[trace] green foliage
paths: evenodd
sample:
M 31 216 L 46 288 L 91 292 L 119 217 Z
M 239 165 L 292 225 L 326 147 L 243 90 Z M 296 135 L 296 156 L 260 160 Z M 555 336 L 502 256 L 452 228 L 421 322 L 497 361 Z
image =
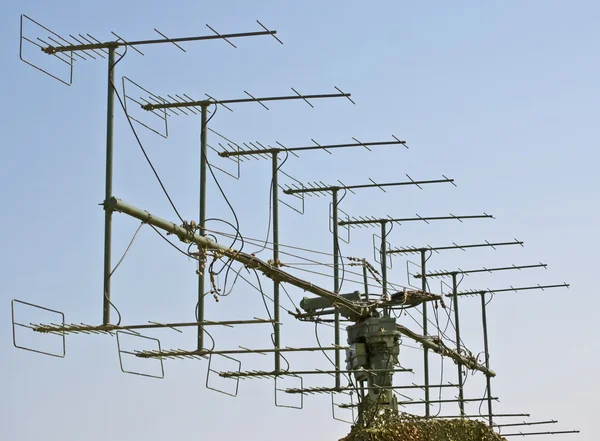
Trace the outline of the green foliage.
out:
M 426 419 L 403 413 L 399 414 L 389 411 L 380 412 L 374 411 L 363 413 L 362 417 L 352 428 L 351 432 L 340 441 L 507 441 L 491 430 L 488 426 L 481 422 L 467 419 L 454 419 L 450 420 L 430 418 Z

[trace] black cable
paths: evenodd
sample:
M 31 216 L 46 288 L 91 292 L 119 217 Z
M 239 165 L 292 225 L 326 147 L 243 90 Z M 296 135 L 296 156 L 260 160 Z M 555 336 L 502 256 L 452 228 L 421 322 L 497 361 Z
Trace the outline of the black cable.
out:
M 234 245 L 237 240 L 238 236 L 242 239 L 242 245 L 237 253 L 241 253 L 243 248 L 243 239 L 240 233 L 240 225 L 239 220 L 235 211 L 233 207 L 220 184 L 206 155 L 206 152 L 200 151 L 203 156 L 214 181 L 218 188 L 223 198 L 227 204 L 231 211 L 234 217 L 236 226 L 236 236 L 234 240 Z M 215 106 L 215 110 L 210 117 L 202 127 L 201 130 L 204 130 L 208 125 L 208 124 L 217 113 L 218 106 Z M 229 264 L 224 265 L 216 274 L 220 274 L 226 267 L 230 268 L 231 264 L 233 263 L 234 259 L 233 257 L 229 257 Z
M 145 222 L 142 221 L 138 227 L 123 254 L 115 266 L 109 274 L 105 280 L 108 281 L 123 261 L 128 252 L 132 245 L 137 235 L 141 229 Z M 104 296 L 107 301 L 113 309 L 114 309 L 118 316 L 118 320 L 116 326 L 120 325 L 122 318 L 121 314 L 117 307 L 112 303 L 105 290 Z
M 199 328 L 203 330 L 202 331 L 208 335 L 212 342 L 212 348 L 208 351 L 212 352 L 215 349 L 216 345 L 215 341 L 211 334 L 207 331 L 206 330 L 204 326 L 199 326 Z M 199 317 L 199 302 L 196 303 L 195 312 L 195 316 L 196 320 L 198 323 L 200 322 Z M 205 296 L 209 293 L 204 293 L 204 297 Z
M 341 262 L 342 275 L 339 281 L 338 289 L 340 293 L 341 292 L 345 277 L 345 267 L 342 254 L 338 235 L 336 235 L 334 239 L 335 240 L 340 262 Z M 348 192 L 345 188 L 344 193 L 337 203 L 337 207 L 341 203 L 346 196 Z
M 272 206 L 275 201 L 273 201 L 273 194 L 274 176 L 272 176 L 270 185 L 269 194 L 269 213 L 267 231 L 265 240 L 263 245 L 261 249 L 253 253 L 258 254 L 266 249 L 268 242 L 270 233 L 272 218 Z M 286 155 L 284 159 L 278 166 L 275 171 L 277 174 L 282 167 L 287 161 L 289 157 L 289 151 L 285 150 Z
M 126 117 L 130 127 L 139 146 L 145 158 L 153 172 L 165 195 L 180 221 L 184 224 L 184 221 L 165 187 L 149 157 L 143 145 L 127 112 L 123 101 L 113 81 L 111 79 L 111 85 L 114 92 L 117 97 L 121 107 Z M 118 63 L 123 59 L 127 52 L 127 46 L 125 46 L 125 51 L 121 57 L 113 64 L 111 71 L 115 68 Z
M 263 302 L 265 309 L 270 320 L 273 320 L 271 313 L 266 302 L 265 296 L 260 279 L 260 278 L 256 269 L 252 268 L 256 277 Z M 290 371 L 290 366 L 289 362 L 284 355 L 280 351 L 279 356 L 286 362 L 287 368 L 285 371 Z M 274 334 L 271 334 L 271 339 L 274 346 L 275 344 Z M 273 328 L 275 332 L 276 323 L 273 323 Z M 248 267 L 246 268 L 249 273 Z
M 149 224 L 152 229 L 165 241 L 179 252 L 184 255 L 195 260 L 199 260 L 197 257 L 179 248 L 160 232 L 157 228 L 150 224 Z

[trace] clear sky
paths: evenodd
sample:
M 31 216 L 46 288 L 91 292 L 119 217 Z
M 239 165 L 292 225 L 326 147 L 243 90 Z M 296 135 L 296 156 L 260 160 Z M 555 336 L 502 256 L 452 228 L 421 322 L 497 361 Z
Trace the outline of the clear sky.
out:
M 407 140 L 410 149 L 395 147 L 327 153 L 309 152 L 288 161 L 282 170 L 301 181 L 355 184 L 416 179 L 454 178 L 458 184 L 358 192 L 346 196 L 341 208 L 351 216 L 431 216 L 490 213 L 497 219 L 395 226 L 388 239 L 393 247 L 522 240 L 526 246 L 433 255 L 427 265 L 434 270 L 548 263 L 548 269 L 472 275 L 461 284 L 466 290 L 570 282 L 570 289 L 498 294 L 488 306 L 492 368 L 499 374 L 492 384 L 497 413 L 531 413 L 531 421 L 560 420 L 556 425 L 533 427 L 534 431 L 581 429 L 581 435 L 562 435 L 562 440 L 596 440 L 598 342 L 594 334 L 599 299 L 594 293 L 600 210 L 598 202 L 599 3 L 580 0 L 409 2 L 155 1 L 51 2 L 25 1 L 3 3 L 0 31 L 3 57 L 2 79 L 4 104 L 0 109 L 4 138 L 0 168 L 3 207 L 0 217 L 1 316 L 0 413 L 3 440 L 46 441 L 163 439 L 336 440 L 349 431 L 349 425 L 332 420 L 330 396 L 308 396 L 301 411 L 274 407 L 271 380 L 244 380 L 235 399 L 206 389 L 207 361 L 166 361 L 163 381 L 120 373 L 115 337 L 77 335 L 67 338 L 67 358 L 57 360 L 12 347 L 10 299 L 18 298 L 65 312 L 67 322 L 101 323 L 103 216 L 106 91 L 106 60 L 77 60 L 70 88 L 19 61 L 19 17 L 23 12 L 63 36 L 89 33 L 100 40 L 112 39 L 111 30 L 129 40 L 157 38 L 154 27 L 171 37 L 211 34 L 205 23 L 224 33 L 260 31 L 255 19 L 278 31 L 283 47 L 269 36 L 236 40 L 237 50 L 222 41 L 185 43 L 186 54 L 170 44 L 144 48 L 145 57 L 130 51 L 116 69 L 117 83 L 125 75 L 155 93 L 230 98 L 290 94 L 290 87 L 307 94 L 335 92 L 334 85 L 352 94 L 356 106 L 345 100 L 314 101 L 314 109 L 301 102 L 271 103 L 269 112 L 257 104 L 240 104 L 233 113 L 220 108 L 209 126 L 237 142 L 281 143 L 290 146 L 361 141 Z M 194 320 L 196 280 L 194 263 L 172 249 L 147 226 L 143 228 L 113 280 L 113 298 L 126 324 Z M 169 137 L 165 140 L 137 126 L 142 141 L 184 219 L 197 219 L 199 116 L 169 117 Z M 115 195 L 160 217 L 177 220 L 143 157 L 118 103 L 115 114 Z M 270 164 L 263 160 L 243 163 L 240 181 L 217 175 L 240 220 L 241 231 L 246 237 L 265 238 L 268 218 Z M 282 206 L 280 242 L 331 253 L 331 237 L 327 228 L 328 199 L 306 199 L 304 217 Z M 267 317 L 259 293 L 239 280 L 230 296 L 217 303 L 207 296 L 207 319 Z M 215 330 L 217 348 L 268 347 L 269 327 Z M 476 354 L 483 350 L 479 300 L 465 297 L 460 306 L 464 342 Z M 283 345 L 316 346 L 313 325 L 296 323 L 284 312 Z M 373 258 L 372 229 L 353 230 L 350 243 L 342 247 L 343 255 Z M 395 378 L 397 384 L 421 383 L 421 352 L 405 338 L 400 361 L 418 373 Z M 121 255 L 139 223 L 123 215 L 115 215 L 114 262 Z M 160 338 L 163 348 L 194 348 L 194 331 L 146 333 Z M 234 221 L 213 181 L 209 181 L 208 216 Z M 288 357 L 293 368 L 329 368 L 327 360 L 319 355 Z M 481 398 L 485 387 L 482 375 L 469 375 L 465 393 L 468 398 Z M 406 259 L 395 257 L 389 280 L 407 285 Z M 243 357 L 243 370 L 271 369 L 271 357 Z M 456 368 L 445 360 L 443 382 L 456 382 Z M 331 278 L 296 272 L 331 289 Z M 322 345 L 334 342 L 330 327 L 318 330 Z M 331 385 L 331 378 L 306 379 L 305 385 Z M 432 379 L 441 375 L 439 357 L 432 357 Z M 355 276 L 347 274 L 344 290 L 356 289 Z M 53 61 L 36 51 L 28 52 L 39 63 Z M 305 295 L 294 287 L 288 291 L 296 303 Z M 398 321 L 419 331 L 410 315 Z M 210 229 L 232 231 L 221 223 L 212 222 Z M 441 409 L 446 415 L 458 412 L 456 404 Z M 233 386 L 212 376 L 210 385 Z M 467 412 L 477 414 L 479 404 L 469 404 Z M 232 165 L 212 155 L 214 165 Z M 331 256 L 304 254 L 322 262 Z M 22 309 L 24 322 L 37 320 Z M 214 369 L 231 369 L 224 359 Z M 406 406 L 407 411 L 422 412 L 422 406 Z M 452 398 L 457 392 L 449 389 L 441 398 Z M 267 295 L 272 284 L 262 279 Z

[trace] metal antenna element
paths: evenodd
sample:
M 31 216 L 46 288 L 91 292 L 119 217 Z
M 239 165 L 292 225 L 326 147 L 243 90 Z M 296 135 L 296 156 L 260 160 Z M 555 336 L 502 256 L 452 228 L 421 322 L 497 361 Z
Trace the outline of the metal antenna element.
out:
M 338 218 L 339 212 L 339 203 L 338 194 L 340 190 L 354 192 L 355 189 L 363 189 L 376 187 L 384 191 L 383 187 L 388 187 L 427 184 L 440 183 L 453 183 L 454 180 L 444 177 L 444 179 L 417 182 L 411 179 L 409 182 L 400 182 L 379 184 L 370 179 L 371 184 L 355 185 L 346 185 L 340 182 L 340 185 L 330 186 L 322 182 L 300 187 L 288 187 L 282 191 L 289 195 L 304 194 L 320 196 L 330 193 L 332 198 L 331 207 L 331 218 L 333 241 L 333 261 L 334 283 L 334 292 L 338 293 L 340 289 L 339 266 L 340 251 L 339 248 L 339 235 L 338 230 L 339 222 Z M 334 344 L 339 346 L 340 338 L 340 311 L 336 308 L 334 314 Z M 340 369 L 341 361 L 341 354 L 336 350 L 335 359 L 335 363 L 336 369 Z M 340 374 L 336 375 L 336 387 L 340 387 Z
M 352 95 L 343 92 L 332 94 L 295 95 L 270 96 L 266 97 L 256 97 L 245 91 L 249 98 L 245 98 L 221 100 L 216 99 L 202 100 L 192 100 L 180 102 L 176 101 L 155 104 L 151 103 L 142 105 L 142 109 L 150 111 L 160 109 L 165 109 L 182 108 L 215 105 L 219 104 L 222 105 L 255 102 L 260 104 L 268 110 L 269 110 L 262 102 L 293 100 L 303 99 L 301 100 L 313 99 L 336 98 L 348 98 Z
M 239 150 L 235 151 L 225 150 L 219 152 L 219 156 L 223 157 L 240 156 L 254 156 L 264 154 L 268 154 L 284 152 L 296 152 L 318 150 L 327 150 L 341 148 L 356 147 L 391 146 L 389 145 L 399 144 L 405 146 L 406 142 L 395 139 L 394 141 L 367 142 L 363 143 L 361 142 L 341 144 L 337 144 L 323 145 L 319 144 L 314 146 L 286 147 L 279 143 L 276 143 L 281 147 L 275 147 L 267 146 L 267 148 L 252 150 Z
M 542 290 L 556 288 L 569 288 L 571 284 L 563 283 L 564 284 L 544 285 L 540 285 L 521 287 L 516 288 L 511 286 L 510 288 L 496 289 L 473 290 L 469 290 L 458 292 L 456 296 L 471 296 L 473 295 L 490 293 L 492 294 L 504 292 L 515 292 L 527 290 Z M 448 297 L 451 295 L 447 295 Z
M 344 190 L 351 190 L 369 188 L 379 188 L 383 190 L 383 187 L 389 187 L 402 186 L 426 184 L 445 183 L 453 183 L 455 179 L 443 178 L 445 179 L 427 180 L 416 181 L 412 180 L 404 182 L 382 183 L 377 183 L 373 181 L 371 184 L 354 185 L 328 185 L 320 183 L 315 183 L 310 186 L 306 186 L 303 188 L 293 188 L 289 187 L 284 190 L 284 193 L 289 195 L 301 193 L 315 193 L 318 195 L 322 195 L 330 192 Z
M 440 277 L 445 277 L 450 276 L 453 274 L 462 274 L 485 273 L 490 273 L 500 271 L 513 270 L 517 270 L 535 268 L 543 268 L 547 269 L 547 264 L 540 263 L 538 264 L 528 265 L 524 265 L 518 266 L 514 265 L 506 267 L 484 268 L 479 269 L 463 270 L 460 269 L 452 271 L 436 271 L 425 274 L 425 277 L 431 278 Z M 421 274 L 415 274 L 414 277 L 417 278 L 421 278 L 424 276 Z
M 93 59 L 102 58 L 109 54 L 111 50 L 116 53 L 119 48 L 131 48 L 140 54 L 144 55 L 138 48 L 139 46 L 169 43 L 174 45 L 185 53 L 185 49 L 178 43 L 221 39 L 233 45 L 230 40 L 236 38 L 269 35 L 274 37 L 279 43 L 283 44 L 275 35 L 277 31 L 268 29 L 261 23 L 257 22 L 263 30 L 254 32 L 223 34 L 218 33 L 214 29 L 207 25 L 216 35 L 211 35 L 175 38 L 170 38 L 158 30 L 154 29 L 162 38 L 145 40 L 126 40 L 111 30 L 111 34 L 118 39 L 103 42 L 89 34 L 75 36 L 69 33 L 69 38 L 65 38 L 26 15 L 22 14 L 20 20 L 20 58 L 24 62 L 66 85 L 72 85 L 74 61 L 84 61 L 89 58 Z M 30 47 L 53 56 L 63 64 L 61 69 L 56 68 L 54 72 L 42 67 L 31 59 Z M 118 53 L 119 57 L 124 54 Z
M 164 378 L 164 359 L 208 360 L 205 388 L 234 397 L 238 395 L 240 379 L 273 378 L 275 406 L 302 409 L 305 395 L 331 394 L 332 418 L 356 424 L 355 409 L 361 415 L 374 404 L 378 410 L 398 411 L 398 406 L 425 405 L 425 418 L 431 418 L 430 405 L 450 403 L 458 403 L 461 418 L 487 418 L 493 427 L 493 417 L 530 416 L 526 414 L 494 414 L 490 379 L 497 374 L 490 368 L 485 295 L 499 292 L 570 287 L 566 284 L 458 292 L 458 275 L 545 267 L 545 263 L 464 270 L 427 272 L 426 264 L 433 251 L 523 245 L 520 241 L 463 245 L 392 248 L 387 239 L 395 224 L 491 218 L 490 214 L 401 217 L 350 217 L 339 208 L 346 194 L 370 187 L 386 193 L 392 187 L 413 186 L 423 190 L 425 185 L 440 183 L 456 184 L 444 174 L 440 179 L 417 180 L 407 174 L 407 182 L 381 182 L 368 178 L 368 184 L 347 185 L 339 180 L 332 185 L 321 181 L 304 184 L 280 170 L 290 154 L 300 158 L 300 152 L 321 151 L 330 155 L 339 149 L 360 147 L 370 152 L 377 146 L 409 146 L 394 135 L 388 140 L 366 142 L 353 136 L 347 143 L 325 144 L 310 137 L 311 145 L 289 147 L 278 141 L 271 145 L 257 141 L 238 143 L 207 126 L 219 105 L 232 112 L 236 104 L 255 103 L 268 110 L 275 101 L 301 101 L 313 109 L 319 99 L 344 98 L 355 104 L 350 95 L 334 85 L 335 93 L 307 94 L 292 87 L 292 94 L 266 96 L 245 91 L 239 98 L 219 99 L 208 94 L 196 99 L 184 93 L 156 94 L 128 78 L 122 78 L 123 96 L 116 89 L 115 67 L 131 48 L 144 57 L 141 46 L 167 43 L 186 53 L 188 42 L 220 40 L 236 49 L 240 37 L 270 36 L 283 45 L 276 33 L 257 20 L 258 32 L 224 33 L 207 24 L 209 35 L 178 38 L 154 28 L 159 38 L 144 40 L 126 39 L 113 31 L 106 42 L 88 33 L 68 34 L 67 39 L 25 15 L 20 16 L 20 60 L 67 85 L 72 85 L 74 67 L 79 61 L 107 59 L 107 94 L 104 216 L 103 315 L 100 324 L 66 323 L 62 312 L 14 299 L 12 305 L 13 346 L 60 358 L 66 355 L 65 343 L 66 335 L 96 334 L 116 336 L 120 370 L 125 373 L 154 378 Z M 194 321 L 121 324 L 121 315 L 111 300 L 111 279 L 143 225 L 149 226 L 179 251 L 197 262 L 197 300 Z M 243 237 L 243 242 L 263 247 L 253 253 L 235 249 L 242 232 L 234 225 L 235 235 L 206 229 L 207 177 L 215 169 L 239 179 L 242 161 L 266 159 L 271 161 L 270 209 L 271 241 Z M 161 181 L 135 129 L 134 122 L 163 137 L 168 137 L 168 116 L 191 115 L 200 117 L 200 166 L 198 219 L 184 220 Z M 116 95 L 135 137 L 181 224 L 166 220 L 113 197 L 114 107 Z M 303 214 L 305 196 L 331 196 L 329 229 L 333 237 L 333 254 L 316 251 L 333 259 L 333 265 L 283 251 L 303 262 L 280 262 L 280 246 L 295 249 L 294 253 L 315 251 L 279 243 L 279 201 Z M 239 277 L 261 293 L 268 317 L 214 321 L 205 319 L 205 295 L 212 294 L 216 300 L 231 293 Z M 460 335 L 458 296 L 477 294 L 481 299 L 485 362 L 481 362 L 463 345 Z M 428 278 L 451 276 L 456 347 L 437 322 L 437 335 L 428 334 L 427 303 L 446 308 L 443 295 L 429 292 Z M 263 324 L 273 328 L 269 345 L 222 347 L 207 330 L 207 326 L 231 327 Z M 420 253 L 420 288 L 388 293 L 387 269 L 393 254 Z M 341 255 L 339 240 L 349 243 L 351 227 L 380 227 L 379 245 L 374 243 L 375 261 L 381 264 L 380 272 L 364 258 Z M 281 345 L 281 309 L 298 320 L 314 323 L 318 347 L 293 347 Z M 416 373 L 400 364 L 400 347 L 407 338 L 422 345 L 424 356 L 424 382 L 393 384 L 394 373 Z M 114 211 L 142 221 L 118 263 L 112 267 L 112 220 Z M 163 348 L 159 339 L 142 335 L 143 330 L 167 330 L 181 333 L 190 327 L 198 332 L 195 349 Z M 445 384 L 430 384 L 428 351 L 452 359 L 458 366 L 458 381 Z M 300 357 L 308 353 L 332 353 L 333 369 L 311 369 L 292 367 L 294 354 Z M 483 398 L 464 398 L 464 377 L 468 370 L 481 372 L 486 378 L 487 389 Z M 300 265 L 321 265 L 333 269 L 333 286 L 330 290 L 286 271 L 304 270 L 322 276 L 331 276 Z M 245 370 L 236 355 L 269 355 L 275 362 L 272 370 Z M 423 334 L 397 323 L 414 308 L 423 305 Z M 361 276 L 362 280 L 346 280 L 364 287 L 364 291 L 344 292 L 340 270 Z M 334 343 L 321 346 L 318 334 L 318 325 L 333 325 Z M 236 169 L 216 167 L 208 162 L 209 149 L 234 163 Z M 487 415 L 466 415 L 465 402 L 488 402 Z M 298 307 L 284 286 L 290 285 L 317 297 L 303 297 Z M 304 375 L 317 379 L 333 377 L 335 385 L 304 385 Z M 217 275 L 225 269 L 225 283 L 231 270 L 236 275 L 229 289 L 222 288 Z M 300 209 L 279 199 L 281 191 L 302 201 Z M 272 298 L 262 290 L 261 277 L 267 277 L 273 284 Z M 505 436 L 569 433 L 578 431 L 512 433 Z M 458 388 L 458 396 L 441 399 L 443 389 Z M 369 292 L 370 280 L 382 286 L 381 296 Z M 294 308 L 282 306 L 280 289 L 284 290 Z M 217 236 L 236 238 L 229 246 L 218 244 Z M 242 269 L 257 276 L 257 287 L 243 276 Z M 256 255 L 270 247 L 273 257 L 264 261 Z M 539 425 L 557 421 L 499 425 L 495 427 Z M 404 394 L 425 391 L 424 401 Z M 343 267 L 345 258 L 349 267 L 362 267 L 362 274 Z M 440 398 L 431 400 L 430 389 L 439 389 Z M 215 176 L 215 182 L 233 212 L 232 206 Z M 120 319 L 111 324 L 111 311 L 114 307 Z M 341 343 L 342 322 L 347 336 L 347 345 Z M 348 231 L 347 241 L 340 234 L 340 226 Z M 181 240 L 187 252 L 171 241 Z M 204 345 L 205 337 L 212 339 L 212 347 Z M 216 141 L 208 144 L 208 137 L 216 134 Z M 347 364 L 342 365 L 342 350 Z M 273 303 L 272 313 L 266 299 Z M 342 375 L 349 381 L 342 385 Z M 205 287 L 208 276 L 211 288 Z
M 486 213 L 479 215 L 455 215 L 451 214 L 448 216 L 424 217 L 416 214 L 417 217 L 411 218 L 377 218 L 368 216 L 364 217 L 349 217 L 348 220 L 343 220 L 339 222 L 340 227 L 346 225 L 353 227 L 370 226 L 378 226 L 382 224 L 393 223 L 400 225 L 404 222 L 408 222 L 421 221 L 427 223 L 431 221 L 450 220 L 457 220 L 461 222 L 465 219 L 478 219 L 487 218 L 494 219 L 494 217 Z M 394 250 L 391 250 L 386 252 L 389 254 Z
M 499 246 L 518 245 L 523 246 L 523 242 L 516 239 L 511 242 L 501 242 L 491 243 L 487 241 L 485 243 L 471 244 L 459 245 L 454 243 L 453 245 L 449 246 L 443 246 L 433 247 L 429 246 L 423 247 L 406 247 L 388 250 L 388 254 L 407 254 L 425 252 L 431 251 L 436 252 L 443 250 L 453 250 L 458 249 L 466 251 L 466 249 L 475 248 L 490 247 L 494 249 Z

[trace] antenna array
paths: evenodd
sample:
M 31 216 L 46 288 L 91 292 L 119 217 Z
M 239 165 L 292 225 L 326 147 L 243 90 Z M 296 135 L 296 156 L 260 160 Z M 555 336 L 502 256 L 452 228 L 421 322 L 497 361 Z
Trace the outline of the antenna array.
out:
M 131 49 L 143 56 L 140 46 L 169 43 L 186 53 L 182 44 L 208 40 L 221 40 L 236 49 L 233 40 L 244 37 L 270 36 L 283 45 L 276 33 L 257 21 L 260 31 L 223 34 L 206 24 L 212 34 L 192 37 L 171 37 L 154 28 L 160 38 L 144 40 L 126 40 L 112 31 L 113 39 L 103 42 L 87 33 L 65 38 L 27 16 L 21 15 L 20 56 L 22 61 L 66 85 L 72 85 L 74 67 L 77 62 L 100 58 L 107 59 L 108 66 L 106 163 L 104 208 L 105 214 L 103 316 L 101 325 L 67 323 L 61 312 L 18 300 L 12 302 L 13 342 L 16 347 L 58 357 L 65 357 L 65 337 L 69 334 L 115 334 L 122 372 L 160 378 L 164 377 L 163 359 L 208 359 L 206 387 L 236 397 L 240 378 L 275 379 L 275 405 L 302 409 L 305 395 L 331 394 L 334 419 L 336 408 L 363 411 L 373 404 L 391 409 L 409 405 L 424 405 L 424 418 L 430 418 L 430 404 L 458 403 L 461 418 L 488 418 L 489 425 L 501 430 L 505 427 L 554 424 L 556 420 L 501 424 L 494 423 L 494 418 L 530 416 L 526 414 L 493 414 L 490 378 L 497 374 L 490 367 L 488 340 L 486 295 L 500 292 L 569 287 L 565 284 L 458 291 L 458 277 L 472 274 L 548 267 L 545 263 L 461 270 L 427 271 L 426 265 L 433 252 L 522 245 L 522 241 L 492 242 L 458 245 L 391 248 L 388 241 L 393 226 L 409 222 L 462 221 L 476 219 L 494 219 L 490 214 L 428 216 L 404 217 L 349 216 L 339 208 L 345 194 L 367 189 L 378 189 L 385 193 L 393 187 L 415 186 L 422 190 L 424 185 L 442 183 L 457 184 L 443 174 L 441 179 L 416 180 L 407 174 L 408 181 L 380 182 L 369 178 L 369 183 L 347 185 L 342 182 L 327 184 L 322 181 L 302 183 L 284 172 L 280 154 L 301 158 L 301 153 L 321 151 L 331 154 L 339 149 L 360 147 L 371 153 L 375 147 L 401 146 L 408 149 L 407 143 L 392 135 L 393 140 L 364 142 L 352 136 L 352 143 L 322 144 L 311 138 L 312 145 L 289 147 L 278 141 L 271 145 L 255 141 L 238 144 L 207 126 L 219 106 L 233 112 L 236 104 L 254 103 L 270 111 L 266 103 L 278 101 L 302 101 L 313 109 L 315 100 L 344 98 L 355 104 L 350 94 L 335 86 L 336 93 L 303 94 L 292 87 L 293 95 L 256 96 L 247 91 L 240 98 L 218 99 L 206 93 L 202 100 L 183 93 L 162 95 L 150 91 L 127 77 L 122 78 L 123 98 L 117 92 L 114 79 L 116 63 Z M 115 94 L 133 131 L 133 121 L 163 137 L 168 137 L 168 120 L 170 116 L 200 115 L 200 181 L 198 221 L 185 221 L 163 188 L 182 224 L 167 221 L 116 198 L 113 193 L 113 127 Z M 196 321 L 167 323 L 153 322 L 125 325 L 111 323 L 111 277 L 116 268 L 112 268 L 112 213 L 121 213 L 173 236 L 189 246 L 187 254 L 198 262 Z M 252 159 L 271 159 L 271 237 L 272 259 L 264 261 L 252 254 L 221 245 L 212 239 L 206 226 L 207 178 L 213 166 L 208 159 L 209 150 L 236 163 L 237 170 L 234 174 L 214 166 L 238 180 L 242 162 Z M 298 268 L 280 261 L 281 247 L 279 235 L 279 202 L 303 214 L 305 196 L 331 196 L 330 229 L 332 236 L 332 262 L 324 265 L 333 268 L 333 289 L 329 290 L 294 275 L 282 267 Z M 224 259 L 228 271 L 235 262 L 272 280 L 274 309 L 268 318 L 214 321 L 204 319 L 207 275 L 211 289 L 207 292 L 219 296 L 212 265 Z M 295 286 L 318 297 L 303 299 L 300 305 L 304 311 L 288 312 L 298 320 L 325 324 L 327 315 L 333 315 L 334 344 L 326 347 L 284 347 L 281 343 L 281 292 L 285 284 Z M 206 327 L 255 326 L 273 326 L 272 347 L 225 349 L 205 346 Z M 427 279 L 452 277 L 451 298 L 456 335 L 453 348 L 439 336 L 429 334 L 428 303 L 444 305 L 443 296 L 430 292 Z M 485 359 L 483 365 L 463 346 L 460 334 L 458 297 L 480 295 Z M 375 259 L 380 265 L 379 272 L 364 258 L 343 257 L 340 248 L 339 227 L 350 228 L 380 227 L 379 244 L 374 243 Z M 388 279 L 388 265 L 393 254 L 420 254 L 420 273 L 411 275 L 422 281 L 418 290 L 398 289 Z M 393 385 L 393 374 L 414 373 L 414 368 L 400 366 L 399 357 L 400 336 L 419 342 L 423 348 L 423 384 Z M 159 340 L 141 335 L 139 330 L 170 329 L 180 332 L 182 328 L 197 328 L 197 346 L 193 349 L 163 349 Z M 282 353 L 334 352 L 333 369 L 304 370 L 281 367 Z M 452 359 L 457 365 L 457 383 L 430 384 L 429 350 Z M 48 336 L 59 336 L 62 342 L 62 352 L 53 353 L 31 349 L 18 343 L 17 332 L 24 329 Z M 344 259 L 361 268 L 365 292 L 341 293 L 340 265 Z M 486 379 L 486 398 L 464 398 L 463 369 L 482 372 Z M 242 370 L 242 363 L 232 355 L 273 354 L 274 370 Z M 397 322 L 393 311 L 419 307 L 423 310 L 422 335 Z M 152 375 L 125 369 L 122 359 L 127 356 L 160 362 L 160 374 Z M 17 319 L 18 308 L 28 308 L 55 315 L 55 322 L 31 324 Z M 63 77 L 27 57 L 31 48 L 58 61 L 63 70 Z M 334 385 L 304 387 L 303 376 L 333 376 Z M 121 340 L 125 336 L 147 341 L 156 349 L 128 350 Z M 430 389 L 458 388 L 458 398 L 431 400 Z M 487 415 L 467 415 L 465 403 L 488 401 Z M 233 381 L 234 390 L 225 391 L 214 387 L 210 380 L 211 373 Z M 213 357 L 224 357 L 238 369 L 223 371 L 214 368 Z M 300 405 L 283 404 L 278 399 L 278 392 L 300 396 Z M 160 127 L 145 122 L 133 112 L 140 109 L 155 118 Z M 398 390 L 424 390 L 424 400 L 414 400 Z M 280 197 L 280 189 L 284 195 L 299 198 L 303 208 L 297 209 Z M 287 377 L 299 380 L 299 387 L 280 387 L 277 382 Z M 502 436 L 572 433 L 577 431 L 510 433 Z M 341 344 L 342 321 L 348 322 L 348 346 Z M 369 279 L 381 287 L 381 296 L 375 296 L 369 293 Z M 219 137 L 218 148 L 208 144 L 208 131 Z M 349 396 L 351 403 L 335 404 L 334 395 Z M 279 185 L 280 173 L 292 180 L 291 184 Z M 347 351 L 346 369 L 342 366 L 341 351 Z M 347 378 L 348 386 L 342 386 L 342 376 Z M 197 246 L 197 252 L 189 252 L 191 246 Z M 456 418 L 449 414 L 435 418 Z M 355 391 L 359 402 L 352 400 Z

